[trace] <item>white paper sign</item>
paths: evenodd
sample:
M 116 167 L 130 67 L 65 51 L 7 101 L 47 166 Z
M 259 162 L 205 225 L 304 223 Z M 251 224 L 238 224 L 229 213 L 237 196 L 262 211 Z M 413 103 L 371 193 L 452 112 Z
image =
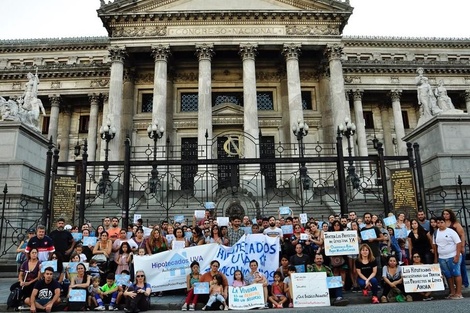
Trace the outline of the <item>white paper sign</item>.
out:
M 310 237 L 308 234 L 302 233 L 300 235 L 300 240 L 309 240 L 309 236 Z
M 229 217 L 217 217 L 217 225 L 220 226 L 228 226 L 229 222 Z
M 366 241 L 370 239 L 374 239 L 378 237 L 377 236 L 374 228 L 370 228 L 372 229 L 366 229 L 361 231 L 361 239 L 364 241 Z
M 395 216 L 393 215 L 388 217 L 387 217 L 383 219 L 384 225 L 388 227 L 389 226 L 393 228 L 395 228 L 396 223 L 397 221 Z
M 299 213 L 300 221 L 303 225 L 304 224 L 308 222 L 308 218 L 306 213 L 301 213 L 300 215 Z
M 289 207 L 287 206 L 283 206 L 279 208 L 279 214 L 284 215 L 290 215 L 291 213 L 291 211 Z
M 264 303 L 263 288 L 262 284 L 254 284 L 249 286 L 235 287 L 229 286 L 229 308 L 233 310 L 247 310 L 257 308 L 264 308 Z
M 173 240 L 172 243 L 172 249 L 174 250 L 181 249 L 185 248 L 185 241 L 181 241 Z
M 326 281 L 326 272 L 316 272 L 314 273 L 295 273 L 291 274 L 291 280 L 293 299 L 293 304 L 295 308 L 300 307 L 330 306 L 329 292 Z
M 136 224 L 139 218 L 140 219 L 142 218 L 141 214 L 134 214 L 133 219 L 133 223 Z
M 428 264 L 426 265 L 418 265 L 402 266 L 402 273 L 404 286 L 407 293 L 418 292 L 423 292 L 444 290 L 445 289 L 439 264 Z
M 328 256 L 332 256 L 352 254 L 359 254 L 358 237 L 357 231 L 339 231 L 337 232 L 324 232 L 324 238 L 325 254 Z
M 196 220 L 198 220 L 198 221 L 203 219 L 205 216 L 205 210 L 195 210 L 194 213 L 194 217 L 195 215 Z

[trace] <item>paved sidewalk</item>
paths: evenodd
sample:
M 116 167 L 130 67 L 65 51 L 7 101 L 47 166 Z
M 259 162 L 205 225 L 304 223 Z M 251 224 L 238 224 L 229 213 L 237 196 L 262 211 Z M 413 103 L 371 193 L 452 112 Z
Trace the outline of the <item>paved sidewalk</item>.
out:
M 174 311 L 180 311 L 185 299 L 185 294 L 183 290 L 176 290 L 174 291 L 170 291 L 164 292 L 163 296 L 159 297 L 155 296 L 151 296 L 151 310 Z M 6 306 L 6 302 L 10 291 L 9 289 L 12 284 L 17 281 L 17 276 L 12 273 L 0 273 L 0 312 L 11 312 L 12 310 L 7 311 Z M 360 293 L 353 293 L 348 291 L 342 296 L 350 301 L 350 305 L 365 304 L 370 303 L 370 297 L 365 297 Z M 440 291 L 438 292 L 433 292 L 433 297 L 437 300 L 443 300 L 448 293 L 448 291 Z M 465 298 L 470 298 L 470 287 L 468 288 L 464 288 L 462 293 Z M 201 304 L 197 306 L 197 310 L 201 310 L 202 306 Z M 468 271 L 470 266 L 466 266 Z

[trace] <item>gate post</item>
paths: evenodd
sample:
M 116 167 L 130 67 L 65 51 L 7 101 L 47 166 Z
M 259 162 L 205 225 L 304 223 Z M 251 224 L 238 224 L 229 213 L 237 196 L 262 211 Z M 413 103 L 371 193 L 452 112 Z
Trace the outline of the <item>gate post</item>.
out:
M 6 197 L 8 192 L 8 188 L 6 182 L 5 185 L 3 192 L 4 195 L 3 196 L 2 211 L 0 223 L 0 248 L 1 246 L 1 239 L 3 236 L 3 224 L 5 220 L 5 215 Z
M 415 156 L 416 164 L 416 168 L 418 179 L 419 188 L 419 192 L 420 196 L 419 199 L 420 200 L 418 204 L 419 209 L 423 209 L 427 217 L 428 211 L 425 198 L 424 183 L 423 173 L 422 170 L 420 153 L 419 148 L 419 144 L 414 142 L 413 147 Z
M 130 177 L 130 139 L 127 135 L 125 142 L 124 168 L 123 187 L 123 205 L 121 214 L 122 220 L 122 228 L 127 230 L 129 222 L 129 199 Z M 153 152 L 156 153 L 156 151 Z
M 48 143 L 48 150 L 46 154 L 46 164 L 44 180 L 43 204 L 42 211 L 41 224 L 47 227 L 48 226 L 47 221 L 49 202 L 49 198 L 51 178 L 52 157 L 53 153 L 52 150 L 54 146 L 52 140 L 52 135 Z
M 387 184 L 386 173 L 384 155 L 384 150 L 382 142 L 378 142 L 377 147 L 378 154 L 379 158 L 379 164 L 381 172 L 382 182 L 382 188 L 384 207 L 385 214 L 388 215 L 390 212 L 390 206 L 388 194 L 388 189 Z
M 87 161 L 88 156 L 87 151 L 87 139 L 85 139 L 83 150 L 81 166 L 82 166 L 82 169 L 80 179 L 80 186 L 79 207 L 79 227 L 81 227 L 84 223 L 85 204 L 86 188 L 86 183 Z
M 337 135 L 337 140 L 336 144 L 337 154 L 337 160 L 338 182 L 339 196 L 340 204 L 341 216 L 348 214 L 347 202 L 346 189 L 346 181 L 344 169 L 344 161 L 342 141 L 342 136 L 338 126 Z

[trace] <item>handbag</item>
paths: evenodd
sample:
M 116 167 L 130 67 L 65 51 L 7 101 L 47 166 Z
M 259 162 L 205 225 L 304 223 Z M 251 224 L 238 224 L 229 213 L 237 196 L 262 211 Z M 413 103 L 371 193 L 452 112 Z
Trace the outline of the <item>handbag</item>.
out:
M 341 256 L 330 256 L 330 265 L 333 267 L 338 267 L 342 266 L 345 262 L 344 258 Z
M 108 261 L 106 256 L 103 254 L 97 254 L 92 257 L 92 260 L 94 260 L 98 263 L 108 262 L 106 261 Z

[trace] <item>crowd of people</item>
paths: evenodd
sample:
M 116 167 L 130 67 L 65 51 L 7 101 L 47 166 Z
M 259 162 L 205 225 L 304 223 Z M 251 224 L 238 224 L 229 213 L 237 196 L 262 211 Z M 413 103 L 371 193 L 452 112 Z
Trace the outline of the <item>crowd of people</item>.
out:
M 444 209 L 441 216 L 427 219 L 424 211 L 418 211 L 415 218 L 409 219 L 402 213 L 397 215 L 395 224 L 386 226 L 384 220 L 368 212 L 359 218 L 353 210 L 346 216 L 331 215 L 326 222 L 311 218 L 302 224 L 297 216 L 260 217 L 252 220 L 248 217 L 231 217 L 228 225 L 219 225 L 209 209 L 201 220 L 194 219 L 191 225 L 181 222 L 170 223 L 165 220 L 158 224 L 146 228 L 141 219 L 127 229 L 119 228 L 119 218 L 103 218 L 103 224 L 93 227 L 88 223 L 78 226 L 66 225 L 64 219 L 57 219 L 55 229 L 46 236 L 46 228 L 40 224 L 36 229 L 29 229 L 25 239 L 17 248 L 19 269 L 18 281 L 15 285 L 21 287 L 24 303 L 34 313 L 39 309 L 49 311 L 55 306 L 60 304 L 60 296 L 68 298 L 72 289 L 82 289 L 86 294 L 85 307 L 96 310 L 116 310 L 121 307 L 128 312 L 147 311 L 152 291 L 143 270 L 134 268 L 134 255 L 151 255 L 174 249 L 179 249 L 213 243 L 230 246 L 236 243 L 245 234 L 259 233 L 279 239 L 281 250 L 278 270 L 273 275 L 271 284 L 258 268 L 258 260 L 250 260 L 249 269 L 236 271 L 233 280 L 233 288 L 258 283 L 263 285 L 265 307 L 281 308 L 294 306 L 290 286 L 290 274 L 297 272 L 326 272 L 327 276 L 340 276 L 343 286 L 330 289 L 333 305 L 348 305 L 348 300 L 343 297 L 343 291 L 350 290 L 371 298 L 372 303 L 395 301 L 432 300 L 432 293 L 406 294 L 403 283 L 401 266 L 439 263 L 450 292 L 448 299 L 462 299 L 462 285 L 468 288 L 468 279 L 464 261 L 465 251 L 465 233 L 452 210 Z M 201 273 L 198 261 L 193 262 L 187 280 L 187 297 L 181 310 L 195 310 L 197 302 L 205 302 L 204 310 L 215 306 L 228 310 L 228 278 L 218 270 L 220 263 L 214 259 L 208 272 Z M 345 230 L 357 231 L 359 242 L 359 254 L 336 256 L 326 256 L 324 242 L 324 233 Z M 208 296 L 193 294 L 194 285 L 198 282 L 209 282 L 210 289 Z M 124 284 L 116 282 L 117 275 L 128 275 L 128 281 Z M 365 230 L 376 235 L 361 240 Z M 55 260 L 56 268 L 45 262 Z M 77 267 L 72 271 L 69 264 Z

